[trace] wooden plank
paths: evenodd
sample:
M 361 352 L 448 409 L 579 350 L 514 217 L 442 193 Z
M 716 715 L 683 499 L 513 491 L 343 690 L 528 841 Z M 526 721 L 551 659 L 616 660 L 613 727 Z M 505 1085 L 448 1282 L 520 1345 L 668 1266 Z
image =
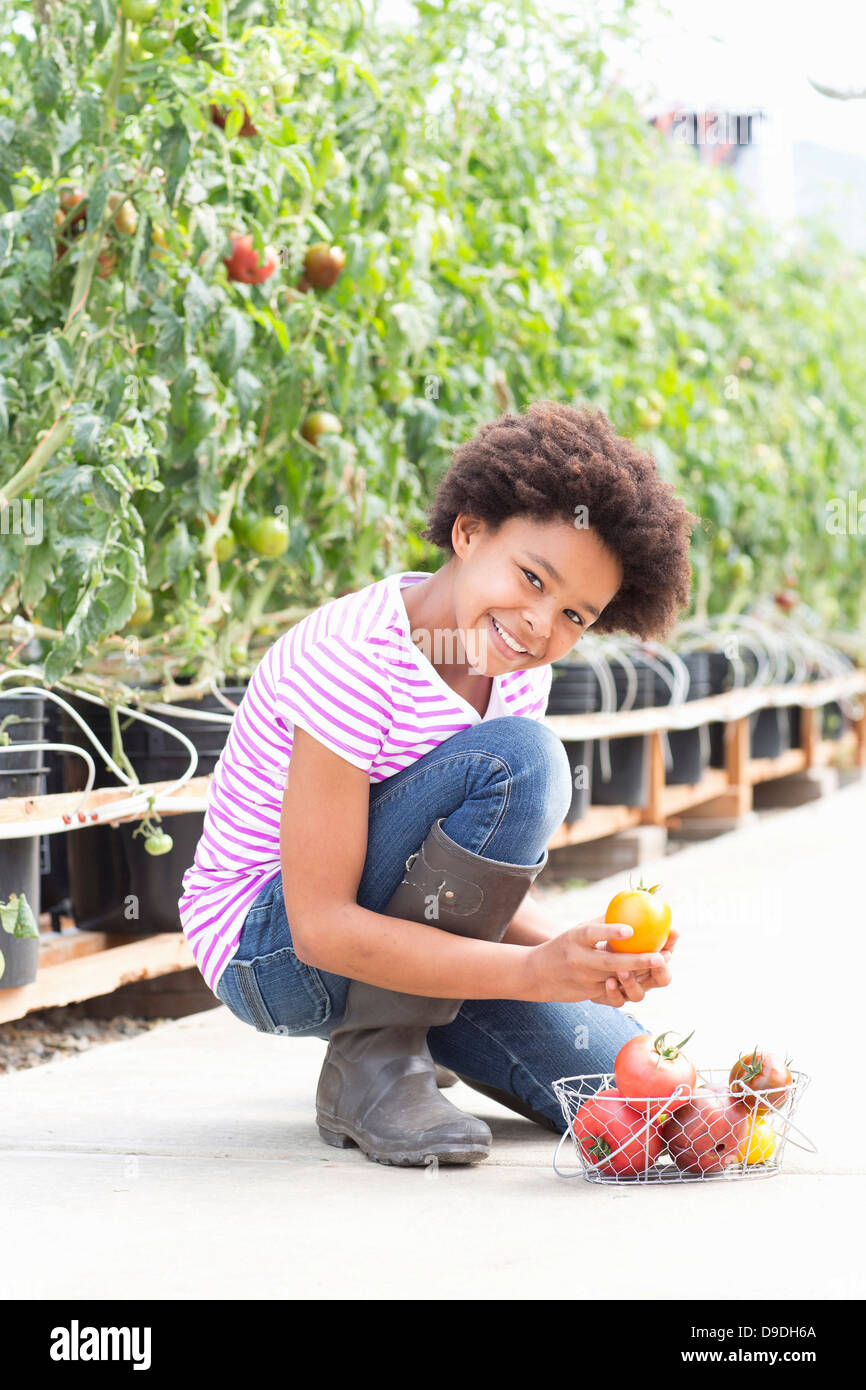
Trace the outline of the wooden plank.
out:
M 727 774 L 721 769 L 707 768 L 700 782 L 695 784 L 676 784 L 664 786 L 661 790 L 659 801 L 659 820 L 655 823 L 664 824 L 671 815 L 714 798 L 728 790 Z
M 552 849 L 558 848 L 571 844 L 581 843 L 630 828 L 641 823 L 642 808 L 619 806 L 590 806 L 585 816 L 571 824 L 563 822 L 548 841 L 547 848 Z
M 747 771 L 750 759 L 750 719 L 746 717 L 736 721 L 733 734 L 725 741 L 725 762 L 729 786 L 740 788 L 748 785 Z
M 678 828 L 682 824 L 699 818 L 736 820 L 747 814 L 752 808 L 751 786 L 736 785 L 727 787 L 725 791 L 700 803 L 695 803 L 690 807 L 682 809 L 679 816 L 671 816 L 671 828 Z
M 71 1003 L 110 992 L 129 982 L 195 966 L 191 949 L 184 935 L 178 932 L 157 934 L 140 938 L 136 942 L 101 951 L 40 969 L 34 982 L 16 989 L 0 990 L 0 1023 L 20 1018 L 35 1010 Z
M 52 931 L 40 932 L 39 970 L 88 955 L 141 941 L 141 934 L 118 934 L 79 930 L 75 927 L 56 933 Z
M 800 749 L 804 752 L 806 768 L 811 767 L 815 764 L 819 730 L 819 722 L 816 710 L 812 708 L 802 708 L 800 712 Z
M 752 784 L 786 776 L 803 770 L 807 766 L 806 754 L 802 748 L 785 750 L 776 758 L 749 759 L 747 779 Z
M 662 797 L 664 792 L 665 766 L 660 731 L 655 731 L 650 735 L 649 754 L 649 784 L 647 805 L 642 811 L 641 822 L 658 825 L 663 822 Z

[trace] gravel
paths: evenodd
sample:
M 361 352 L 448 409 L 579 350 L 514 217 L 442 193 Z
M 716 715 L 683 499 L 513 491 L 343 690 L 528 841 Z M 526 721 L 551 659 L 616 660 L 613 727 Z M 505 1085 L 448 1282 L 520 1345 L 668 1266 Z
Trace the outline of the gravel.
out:
M 0 1024 L 0 1075 L 37 1066 L 58 1062 L 106 1042 L 114 1042 L 136 1036 L 174 1019 L 119 1016 L 109 1019 L 81 1017 L 75 1005 L 39 1010 L 20 1019 Z

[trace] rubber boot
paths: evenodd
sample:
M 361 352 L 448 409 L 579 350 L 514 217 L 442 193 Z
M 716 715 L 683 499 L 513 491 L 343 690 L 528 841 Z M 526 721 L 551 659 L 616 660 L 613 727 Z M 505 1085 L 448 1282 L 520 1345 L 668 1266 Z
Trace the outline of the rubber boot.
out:
M 441 1089 L 448 1088 L 456 1084 L 460 1078 L 452 1071 L 437 1064 L 436 1067 L 436 1076 L 437 1086 Z
M 421 1166 L 431 1157 L 443 1163 L 474 1163 L 488 1157 L 492 1135 L 486 1123 L 454 1107 L 438 1090 L 436 1068 L 426 1042 L 427 1029 L 454 1021 L 463 1001 L 427 997 L 388 990 L 353 980 L 349 987 L 344 1018 L 331 1033 L 317 1091 L 317 1122 L 322 1140 L 337 1147 L 356 1145 L 374 1161 L 402 1166 Z M 383 913 L 478 939 L 500 941 L 530 886 L 547 862 L 547 849 L 537 864 L 524 866 L 492 860 L 463 849 L 446 835 L 439 817 L 418 850 L 406 862 L 406 873 Z
M 457 1079 L 476 1091 L 498 1102 L 504 1106 L 542 1126 L 556 1133 L 561 1133 L 558 1127 L 547 1115 L 537 1111 L 511 1093 L 458 1074 Z

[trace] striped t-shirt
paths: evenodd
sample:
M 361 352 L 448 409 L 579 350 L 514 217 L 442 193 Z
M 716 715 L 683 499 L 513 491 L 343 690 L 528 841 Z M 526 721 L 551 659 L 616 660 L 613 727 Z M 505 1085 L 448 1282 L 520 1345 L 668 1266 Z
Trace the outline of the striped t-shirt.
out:
M 296 724 L 353 765 L 369 773 L 371 784 L 393 776 L 461 730 L 482 721 L 482 716 L 444 681 L 426 655 L 413 642 L 401 589 L 431 577 L 425 572 L 397 573 L 319 607 L 275 642 L 256 667 L 237 710 L 211 780 L 203 828 L 192 866 L 184 873 L 178 907 L 183 929 L 203 978 L 214 993 L 223 970 L 237 950 L 244 919 L 263 886 L 280 872 L 280 820 Z M 485 720 L 508 715 L 544 718 L 553 670 L 549 666 L 505 672 L 493 678 Z

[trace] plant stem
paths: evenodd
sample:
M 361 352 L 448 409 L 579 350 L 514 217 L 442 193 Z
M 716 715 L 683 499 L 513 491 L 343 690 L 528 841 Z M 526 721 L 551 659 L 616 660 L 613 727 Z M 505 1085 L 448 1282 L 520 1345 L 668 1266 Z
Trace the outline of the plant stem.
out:
M 31 487 L 50 458 L 65 442 L 73 427 L 73 421 L 68 412 L 73 403 L 71 397 L 46 434 L 19 470 L 4 486 L 0 494 L 0 507 L 5 507 L 9 501 Z

